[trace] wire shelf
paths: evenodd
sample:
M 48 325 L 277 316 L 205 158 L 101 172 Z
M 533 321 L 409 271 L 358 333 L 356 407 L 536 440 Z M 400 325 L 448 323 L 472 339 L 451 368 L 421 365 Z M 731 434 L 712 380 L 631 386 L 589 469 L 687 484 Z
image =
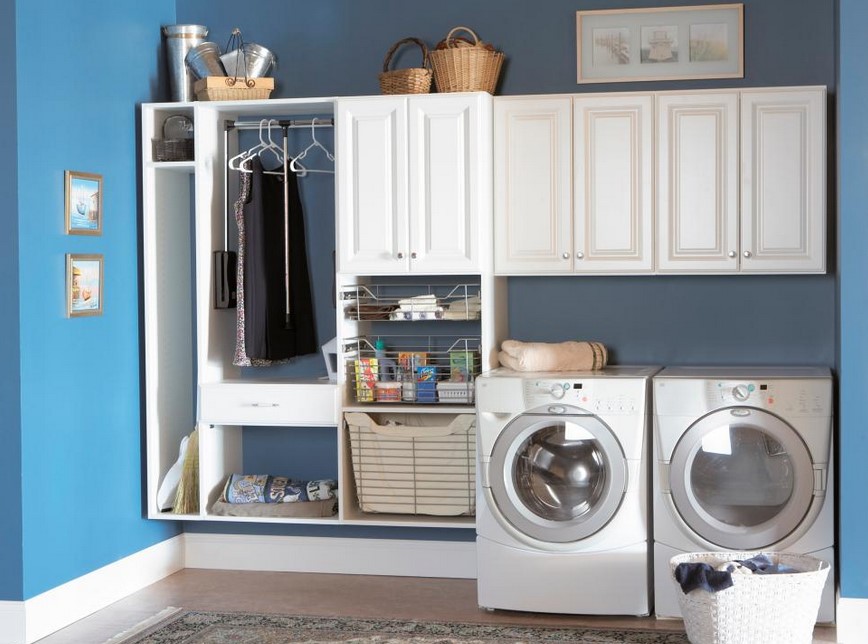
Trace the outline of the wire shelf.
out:
M 480 283 L 463 283 L 461 284 L 374 284 L 346 286 L 341 289 L 341 300 L 344 307 L 344 316 L 348 319 L 362 321 L 479 320 L 481 315 Z
M 344 341 L 343 352 L 345 357 L 346 381 L 350 397 L 360 403 L 447 404 L 472 404 L 474 400 L 474 381 L 481 371 L 481 349 L 479 337 L 389 335 L 377 338 L 362 336 Z

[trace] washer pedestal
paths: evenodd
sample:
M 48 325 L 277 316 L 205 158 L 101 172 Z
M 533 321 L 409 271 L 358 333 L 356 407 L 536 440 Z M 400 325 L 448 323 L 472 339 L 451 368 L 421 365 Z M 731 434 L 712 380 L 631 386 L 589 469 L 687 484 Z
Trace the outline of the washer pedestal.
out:
M 484 608 L 570 614 L 647 616 L 650 612 L 648 586 L 649 580 L 647 566 L 648 561 L 647 542 L 601 552 L 588 552 L 540 553 L 524 549 L 512 548 L 478 536 L 477 541 L 477 569 L 478 603 Z

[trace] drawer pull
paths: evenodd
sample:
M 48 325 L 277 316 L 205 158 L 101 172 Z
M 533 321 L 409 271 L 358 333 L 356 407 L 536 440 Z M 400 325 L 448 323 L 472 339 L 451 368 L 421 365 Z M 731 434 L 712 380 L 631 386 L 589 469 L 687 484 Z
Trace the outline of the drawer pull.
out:
M 254 402 L 249 405 L 253 407 L 266 408 L 270 408 L 279 407 L 279 403 L 273 402 Z

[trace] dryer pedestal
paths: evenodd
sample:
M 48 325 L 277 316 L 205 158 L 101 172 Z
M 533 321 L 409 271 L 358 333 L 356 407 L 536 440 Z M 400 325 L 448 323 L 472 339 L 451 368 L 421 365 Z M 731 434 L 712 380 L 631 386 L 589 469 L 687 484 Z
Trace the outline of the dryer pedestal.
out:
M 477 572 L 478 604 L 485 608 L 567 614 L 648 616 L 650 611 L 648 599 L 648 543 L 644 542 L 603 552 L 551 552 L 539 553 L 524 549 L 514 548 L 477 536 Z

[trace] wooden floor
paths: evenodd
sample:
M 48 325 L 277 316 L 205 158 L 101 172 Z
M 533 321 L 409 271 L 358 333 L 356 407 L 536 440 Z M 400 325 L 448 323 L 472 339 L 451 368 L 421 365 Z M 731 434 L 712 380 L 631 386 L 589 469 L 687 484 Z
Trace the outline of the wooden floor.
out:
M 224 571 L 185 569 L 126 598 L 42 640 L 39 644 L 99 644 L 170 606 L 213 611 L 231 611 L 296 615 L 348 616 L 488 623 L 541 624 L 560 626 L 608 626 L 642 628 L 669 631 L 683 631 L 681 621 L 633 617 L 618 618 L 569 616 L 498 611 L 490 612 L 477 608 L 475 580 L 294 573 Z M 835 629 L 817 627 L 814 642 L 836 642 Z

